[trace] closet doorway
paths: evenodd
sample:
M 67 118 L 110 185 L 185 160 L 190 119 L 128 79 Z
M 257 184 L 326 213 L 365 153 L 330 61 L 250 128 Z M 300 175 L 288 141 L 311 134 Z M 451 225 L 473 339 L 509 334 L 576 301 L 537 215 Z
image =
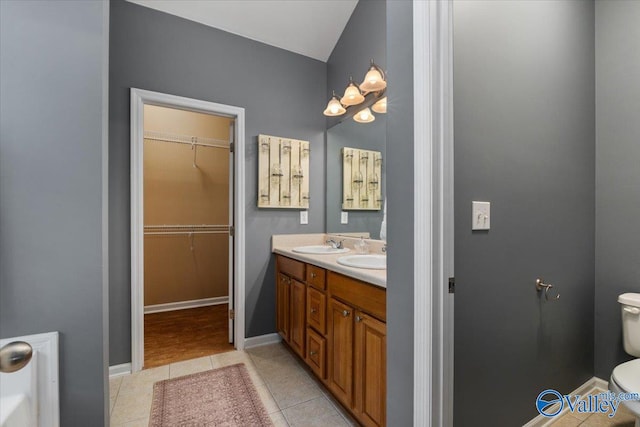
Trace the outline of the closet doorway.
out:
M 239 144 L 241 109 L 145 91 L 132 90 L 132 370 L 136 371 L 240 348 L 244 333 L 238 334 L 240 323 L 237 318 L 241 292 L 238 267 L 243 263 L 239 256 L 238 203 L 239 175 L 236 148 Z

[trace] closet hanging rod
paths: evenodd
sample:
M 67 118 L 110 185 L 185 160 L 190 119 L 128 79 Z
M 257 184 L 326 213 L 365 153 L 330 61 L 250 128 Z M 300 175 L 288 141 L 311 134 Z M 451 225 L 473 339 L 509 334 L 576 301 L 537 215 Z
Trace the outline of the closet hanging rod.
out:
M 193 224 L 191 225 L 148 225 L 144 226 L 144 229 L 179 229 L 208 228 L 227 228 L 231 227 L 227 224 L 214 225 L 208 224 Z
M 144 132 L 144 139 L 152 140 L 156 141 L 177 143 L 187 145 L 203 146 L 205 147 L 229 149 L 230 145 L 229 141 L 214 138 L 200 137 L 181 135 L 168 134 L 146 131 L 148 132 Z
M 229 234 L 229 231 L 215 230 L 207 231 L 201 230 L 203 231 L 173 231 L 151 232 L 144 232 L 144 235 L 182 235 L 203 234 Z

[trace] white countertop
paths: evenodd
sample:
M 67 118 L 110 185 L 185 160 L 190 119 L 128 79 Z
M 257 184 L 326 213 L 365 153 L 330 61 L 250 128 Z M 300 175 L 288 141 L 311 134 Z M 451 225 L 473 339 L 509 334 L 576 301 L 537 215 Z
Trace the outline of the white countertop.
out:
M 384 288 L 386 288 L 386 270 L 377 270 L 347 267 L 337 262 L 337 258 L 350 254 L 355 254 L 353 243 L 357 242 L 359 239 L 345 237 L 328 234 L 300 234 L 296 235 L 274 235 L 272 238 L 272 252 L 278 254 L 323 268 Z M 323 245 L 328 238 L 336 238 L 343 241 L 344 246 L 352 250 L 348 253 L 334 254 L 305 254 L 293 252 L 294 247 L 310 245 Z M 364 239 L 370 244 L 370 253 L 381 253 L 383 242 L 379 241 Z

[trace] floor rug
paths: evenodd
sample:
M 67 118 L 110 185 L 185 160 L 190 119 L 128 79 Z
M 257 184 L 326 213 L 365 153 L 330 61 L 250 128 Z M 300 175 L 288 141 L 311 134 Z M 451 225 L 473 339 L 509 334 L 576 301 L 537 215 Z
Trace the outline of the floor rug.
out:
M 153 398 L 149 427 L 174 427 L 179 426 L 188 427 L 223 426 L 227 427 L 264 426 L 273 426 L 257 392 L 243 363 L 167 380 L 159 381 L 154 384 Z

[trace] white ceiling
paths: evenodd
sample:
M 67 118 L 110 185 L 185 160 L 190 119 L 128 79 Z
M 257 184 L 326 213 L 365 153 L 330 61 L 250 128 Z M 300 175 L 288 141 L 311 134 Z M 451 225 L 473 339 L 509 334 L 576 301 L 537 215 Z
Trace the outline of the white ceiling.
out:
M 184 18 L 303 55 L 326 62 L 357 4 L 358 0 L 127 0 L 134 3 Z

